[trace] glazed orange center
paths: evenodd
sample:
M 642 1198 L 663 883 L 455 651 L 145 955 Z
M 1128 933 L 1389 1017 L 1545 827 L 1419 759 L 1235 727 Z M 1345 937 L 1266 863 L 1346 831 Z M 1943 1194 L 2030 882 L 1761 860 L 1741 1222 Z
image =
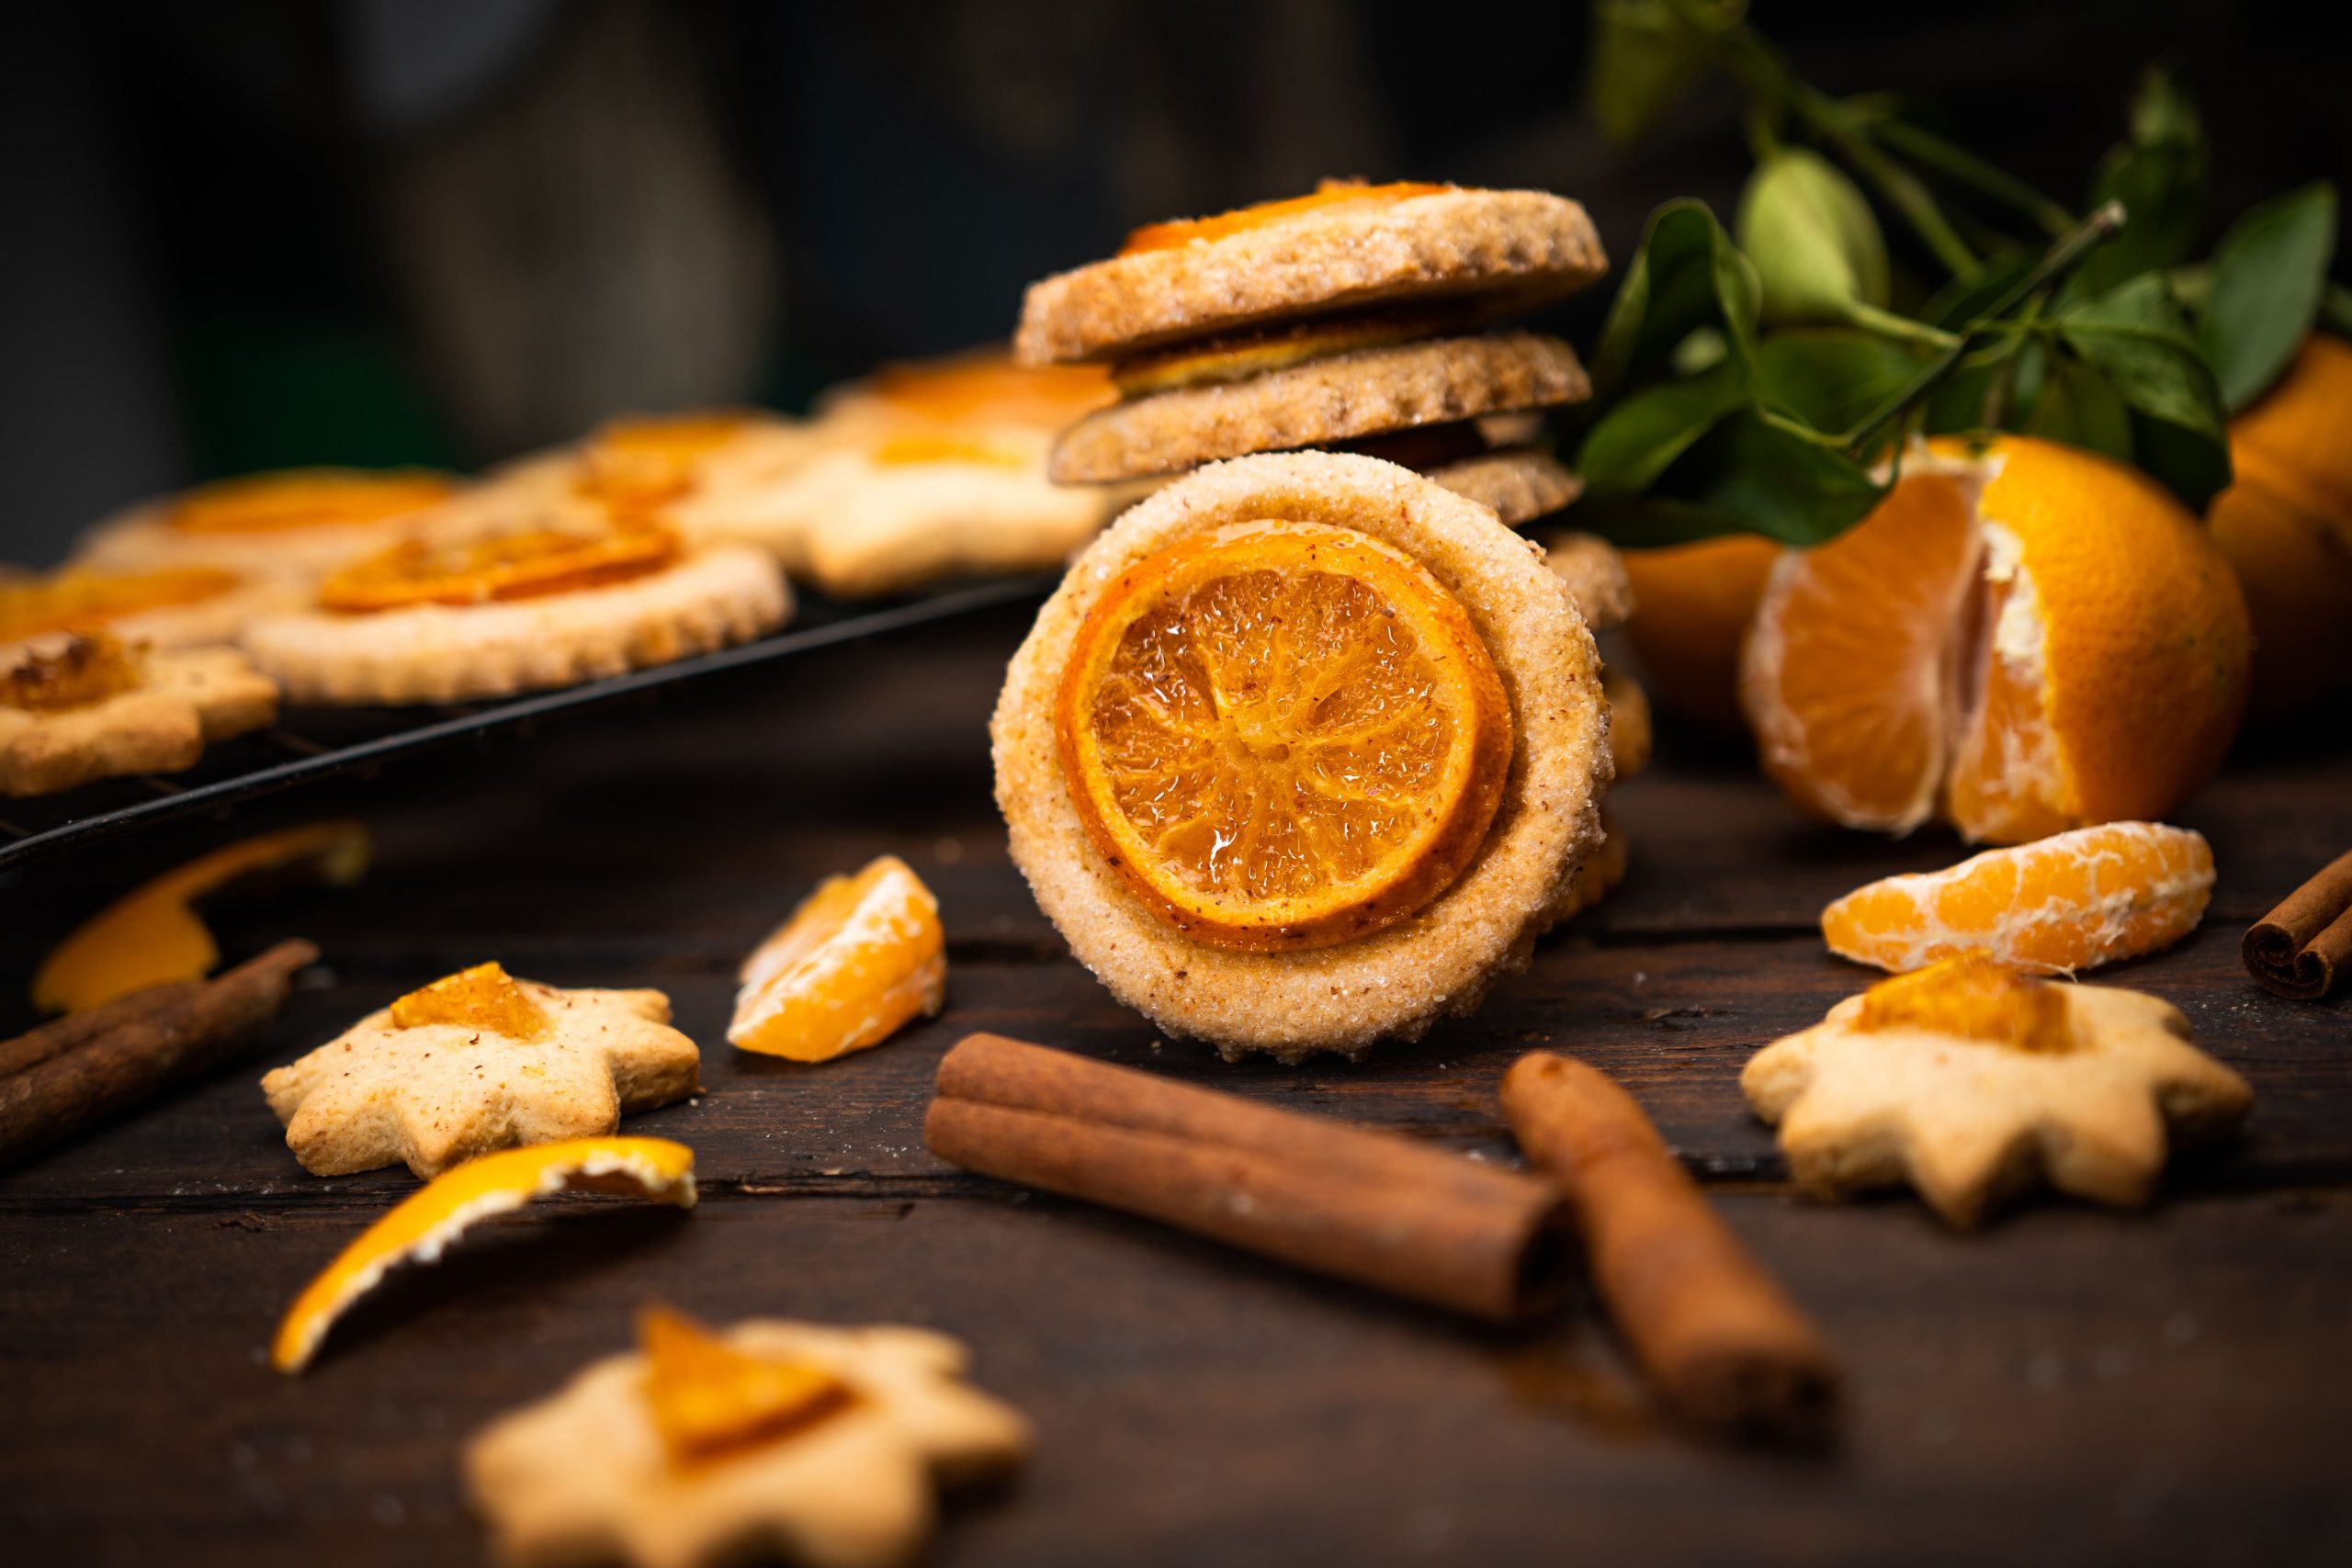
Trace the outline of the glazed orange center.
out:
M 639 1313 L 639 1336 L 645 1364 L 644 1391 L 650 1415 L 673 1465 L 684 1466 L 726 1458 L 791 1435 L 847 1405 L 853 1393 L 848 1384 L 826 1368 L 801 1359 L 747 1354 L 729 1346 L 684 1315 L 657 1305 Z
M 268 533 L 379 522 L 434 505 L 457 491 L 457 481 L 444 475 L 417 470 L 374 473 L 331 469 L 307 469 L 228 480 L 193 490 L 176 502 L 166 515 L 169 526 L 184 532 L 207 535 Z
M 0 705 L 37 712 L 59 711 L 91 705 L 136 688 L 141 676 L 137 659 L 111 637 L 99 635 L 75 637 L 60 649 L 20 655 L 15 663 L 0 671 Z
M 885 367 L 870 378 L 871 391 L 903 412 L 947 423 L 985 420 L 1057 428 L 1114 400 L 1106 370 L 1098 366 L 1016 367 L 1001 356 L 993 355 L 942 364 Z
M 1882 981 L 1866 992 L 1856 1028 L 1869 1032 L 1902 1028 L 1920 1029 L 2030 1052 L 2062 1052 L 2073 1046 L 2064 998 L 2058 986 L 2023 974 L 1978 952 L 1950 958 L 1914 973 Z
M 318 590 L 319 607 L 338 614 L 366 614 L 430 604 L 460 606 L 547 596 L 612 585 L 656 572 L 673 563 L 683 551 L 679 538 L 666 528 L 628 525 L 599 536 L 535 529 L 462 547 L 439 548 L 410 540 L 334 574 Z
M 494 961 L 451 975 L 394 1000 L 390 1009 L 391 1023 L 401 1029 L 442 1025 L 478 1029 L 515 1040 L 529 1041 L 544 1038 L 551 1026 L 545 1010 Z
M 1025 468 L 1029 462 L 1020 454 L 976 437 L 933 432 L 911 432 L 885 438 L 870 451 L 871 461 L 884 467 L 902 467 L 941 463 L 972 464 L 1014 469 Z
M 91 630 L 121 616 L 206 601 L 237 587 L 241 580 L 232 572 L 209 569 L 182 569 L 139 574 L 107 574 L 74 571 L 20 582 L 0 582 L 0 643 L 54 632 Z
M 1413 557 L 1356 531 L 1314 523 L 1238 524 L 1183 542 L 1141 562 L 1115 582 L 1080 630 L 1062 681 L 1056 714 L 1064 775 L 1089 836 L 1114 870 L 1164 920 L 1214 944 L 1257 952 L 1318 946 L 1352 939 L 1405 919 L 1447 887 L 1474 856 L 1498 808 L 1513 743 L 1510 712 L 1491 657 L 1460 603 Z
M 1117 254 L 1126 255 L 1215 241 L 1312 211 L 1385 205 L 1457 188 L 1447 185 L 1406 182 L 1369 185 L 1359 182 L 1325 181 L 1313 195 L 1268 202 L 1209 217 L 1154 223 L 1133 231 Z
M 656 506 L 694 491 L 705 461 L 752 425 L 753 416 L 734 412 L 627 418 L 610 423 L 596 433 L 584 452 L 581 490 L 617 506 Z

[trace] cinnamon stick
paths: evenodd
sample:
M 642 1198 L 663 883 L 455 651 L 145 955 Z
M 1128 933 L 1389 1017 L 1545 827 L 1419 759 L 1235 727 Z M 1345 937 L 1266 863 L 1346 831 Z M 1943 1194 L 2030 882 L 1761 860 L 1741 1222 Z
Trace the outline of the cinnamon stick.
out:
M 24 1034 L 0 1043 L 0 1077 L 5 1077 L 63 1054 L 118 1029 L 176 1008 L 184 1008 L 202 987 L 202 981 L 188 980 L 151 987 L 119 997 L 100 1006 L 60 1017 Z
M 1840 1378 L 1823 1337 L 1710 1207 L 1636 1103 L 1613 1081 L 1583 1063 L 1537 1051 L 1522 1057 L 1503 1078 L 1502 1108 L 1526 1156 L 1566 1188 L 1582 1231 L 1590 1273 L 1619 1330 L 1651 1381 L 1684 1417 L 1721 1430 L 1818 1439 L 1833 1423 Z
M 1267 1108 L 1241 1099 L 995 1035 L 968 1035 L 943 1059 L 924 1130 L 931 1152 L 966 1168 L 1139 1214 L 1304 1268 L 1490 1320 L 1518 1319 L 1555 1295 L 1565 1262 L 1563 1197 L 1550 1183 L 1390 1135 Z
M 318 958 L 317 949 L 306 941 L 287 941 L 209 981 L 192 983 L 193 992 L 154 1012 L 119 1021 L 115 1026 L 0 1081 L 0 1168 L 16 1162 L 143 1100 L 163 1088 L 225 1059 L 233 1048 L 274 1016 L 287 997 L 292 976 Z
M 2324 996 L 2343 975 L 2352 971 L 2352 851 L 2335 860 L 2245 932 L 2241 955 L 2252 977 L 2274 993 L 2289 999 L 2313 1000 Z

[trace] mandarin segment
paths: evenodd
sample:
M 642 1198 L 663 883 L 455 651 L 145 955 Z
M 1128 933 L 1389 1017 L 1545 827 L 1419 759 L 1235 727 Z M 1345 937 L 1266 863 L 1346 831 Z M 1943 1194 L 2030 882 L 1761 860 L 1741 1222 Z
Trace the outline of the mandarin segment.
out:
M 2193 931 L 2206 908 L 2214 881 L 2214 862 L 2205 839 L 2194 831 L 2153 823 L 2125 822 L 2074 830 L 2016 848 L 1990 850 L 1940 872 L 1894 876 L 1867 886 L 1832 903 L 1822 914 L 1822 931 L 1830 949 L 1849 959 L 1902 973 L 1970 952 L 2039 972 L 2065 974 L 2161 950 Z
M 823 1062 L 880 1043 L 917 1016 L 935 1016 L 944 1005 L 946 962 L 936 898 L 904 861 L 886 854 L 851 876 L 830 877 L 747 957 L 740 975 L 740 989 L 727 1038 L 739 1048 L 807 1063 Z
M 1475 856 L 1498 807 L 1513 746 L 1510 712 L 1491 657 L 1464 610 L 1426 568 L 1398 549 L 1336 525 L 1275 522 L 1235 525 L 1195 536 L 1139 562 L 1099 602 L 1073 641 L 1056 708 L 1063 775 L 1090 839 L 1124 882 L 1159 917 L 1202 941 L 1242 951 L 1283 951 L 1341 942 L 1403 920 L 1445 889 Z

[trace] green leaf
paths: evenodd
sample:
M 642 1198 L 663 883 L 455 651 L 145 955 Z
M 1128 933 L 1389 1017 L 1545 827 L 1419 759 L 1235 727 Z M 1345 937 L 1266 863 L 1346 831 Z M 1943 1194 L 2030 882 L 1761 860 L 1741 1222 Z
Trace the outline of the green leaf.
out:
M 2352 336 L 2352 291 L 2331 282 L 2324 290 L 2320 320 L 2325 329 L 2340 335 Z
M 2209 159 L 2202 124 L 2193 104 L 2170 74 L 2152 68 L 2144 76 L 2131 108 L 2129 139 L 2111 149 L 2101 162 L 2090 193 L 2090 208 L 2112 199 L 2123 203 L 2127 223 L 2121 233 L 2086 259 L 2064 292 L 2070 299 L 2103 293 L 2139 273 L 2177 265 L 2192 254 L 2203 219 Z
M 1748 531 L 1800 547 L 1827 542 L 1867 516 L 1889 486 L 1836 450 L 1785 429 L 1752 411 L 1739 410 L 1723 418 L 1686 452 L 1650 491 L 1637 497 L 1603 496 L 1579 502 L 1578 520 L 1622 544 L 1646 546 Z
M 2202 351 L 2161 274 L 2146 273 L 2064 311 L 2055 322 L 2062 342 L 2109 380 L 2130 412 L 2134 460 L 2200 515 L 2211 497 L 2230 482 L 2230 463 L 2219 390 Z
M 1749 393 L 1736 367 L 1725 362 L 1694 378 L 1663 382 L 1634 393 L 1607 411 L 1589 430 L 1577 454 L 1575 467 L 1589 492 L 1597 496 L 1633 495 L 1647 489 L 1679 457 L 1724 417 L 1748 401 Z
M 1832 324 L 1845 321 L 1854 301 L 1883 307 L 1890 296 L 1888 259 L 1883 238 L 1863 194 L 1838 167 L 1807 148 L 1782 148 L 1764 156 L 1746 186 L 1736 215 L 1735 231 L 1740 249 L 1756 267 L 1761 286 L 1761 320 L 1768 324 Z
M 1607 317 L 1591 365 L 1595 403 L 1604 402 L 1621 388 L 1659 371 L 1691 332 L 1712 327 L 1724 334 L 1728 359 L 1745 375 L 1760 291 L 1753 269 L 1703 203 L 1685 198 L 1664 205 L 1652 214 Z
M 2030 412 L 2014 426 L 2027 434 L 2099 452 L 2129 464 L 2135 457 L 2130 408 L 2107 377 L 2086 363 L 2065 355 L 2041 355 L 2045 363 L 2041 384 Z
M 2336 236 L 2336 197 L 2333 186 L 2321 181 L 2251 209 L 2226 234 L 2216 250 L 2211 285 L 2201 326 L 2202 341 L 2227 410 L 2233 412 L 2249 405 L 2274 383 L 2294 356 L 2319 315 Z
M 1770 334 L 1754 348 L 1754 382 L 1762 402 L 1824 434 L 1845 432 L 1907 384 L 1926 361 L 1925 354 L 1861 332 L 1833 330 L 1794 330 Z
M 1683 97 L 1714 58 L 1713 34 L 1730 28 L 1745 17 L 1746 0 L 1706 0 L 1703 4 L 1678 6 L 1662 0 L 1600 0 L 1594 8 L 1588 98 L 1604 134 L 1620 145 L 1638 141 Z

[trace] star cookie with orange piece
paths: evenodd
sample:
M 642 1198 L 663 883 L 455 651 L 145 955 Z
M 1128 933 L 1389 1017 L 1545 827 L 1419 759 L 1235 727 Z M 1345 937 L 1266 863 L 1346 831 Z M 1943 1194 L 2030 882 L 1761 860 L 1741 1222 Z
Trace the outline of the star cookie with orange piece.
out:
M 1599 833 L 1596 803 L 1611 770 L 1594 645 L 1565 582 L 1490 512 L 1408 470 L 1368 457 L 1310 453 L 1246 457 L 1188 475 L 1129 511 L 1076 561 L 1012 662 L 992 725 L 997 789 L 1016 863 L 1073 951 L 1120 998 L 1173 1033 L 1295 1060 L 1321 1050 L 1358 1054 L 1384 1037 L 1416 1038 L 1439 1017 L 1473 1009 L 1497 976 L 1523 965 L 1536 935 L 1556 919 Z
M 958 1340 L 923 1329 L 881 1325 L 850 1328 L 754 1318 L 718 1333 L 658 1306 L 639 1314 L 639 1351 L 592 1364 L 549 1398 L 496 1420 L 466 1445 L 466 1488 L 490 1524 L 498 1558 L 519 1568 L 594 1559 L 651 1568 L 690 1568 L 765 1553 L 806 1568 L 891 1568 L 912 1558 L 933 1530 L 937 1489 L 990 1480 L 1016 1469 L 1032 1444 L 1028 1424 L 1014 1409 L 963 1382 L 969 1356 Z
M 383 549 L 411 536 L 435 511 L 464 491 L 465 482 L 452 475 L 418 468 L 376 470 L 316 468 L 261 473 L 215 482 L 128 509 L 91 527 L 77 548 L 75 566 L 111 572 L 149 572 L 182 569 L 210 569 L 257 579 L 313 580 L 357 557 Z
M 669 1025 L 670 1001 L 658 990 L 565 989 L 514 978 L 493 962 L 443 978 L 363 1019 L 333 1041 L 264 1077 L 262 1088 L 299 1161 L 315 1175 L 345 1174 L 400 1163 L 425 1178 L 494 1149 L 611 1134 L 623 1115 L 648 1111 L 697 1093 L 699 1054 L 693 1041 Z
M 300 603 L 300 589 L 279 578 L 251 575 L 214 567 L 175 567 L 152 570 L 119 571 L 74 568 L 46 574 L 33 573 L 0 580 L 0 660 L 27 643 L 73 635 L 104 633 L 125 644 L 166 649 L 234 643 L 244 626 L 259 615 Z
M 2042 1180 L 2061 1191 L 2117 1206 L 2139 1206 L 2151 1200 L 2170 1144 L 2207 1142 L 2235 1130 L 2251 1106 L 2252 1093 L 2239 1075 L 2191 1046 L 2183 1015 L 2158 998 L 2120 988 L 2045 982 L 1974 953 L 1882 982 L 1833 1008 L 1823 1023 L 1772 1043 L 1748 1061 L 1740 1082 L 1752 1108 L 1779 1129 L 1779 1142 L 1797 1185 L 1825 1197 L 1906 1183 L 1955 1228 L 1973 1228 L 1992 1206 Z
M 0 795 L 25 796 L 57 793 L 102 777 L 180 771 L 196 765 L 208 744 L 269 725 L 277 716 L 277 687 L 232 649 L 196 649 L 153 652 L 99 634 L 40 637 L 0 653 Z
M 1114 397 L 1106 375 L 1097 367 L 1020 368 L 994 349 L 931 361 L 890 366 L 824 395 L 800 461 L 707 486 L 664 513 L 691 536 L 746 540 L 774 550 L 790 577 L 837 597 L 864 598 L 904 592 L 952 576 L 1032 571 L 1059 566 L 1130 498 L 1125 491 L 1058 489 L 1045 475 L 1054 431 Z
M 774 561 L 748 546 L 692 545 L 672 529 L 607 502 L 591 501 L 586 515 L 560 510 L 522 519 L 526 525 L 459 543 L 412 539 L 342 569 L 319 584 L 310 609 L 264 618 L 246 629 L 245 645 L 256 662 L 281 682 L 290 702 L 340 704 L 452 702 L 571 685 L 725 648 L 775 629 L 789 617 L 790 595 Z
M 1027 364 L 1108 361 L 1122 400 L 1071 424 L 1055 446 L 1051 473 L 1061 483 L 1105 483 L 1174 473 L 1208 461 L 1283 450 L 1345 448 L 1416 468 L 1518 524 L 1555 510 L 1576 495 L 1577 482 L 1539 444 L 1542 411 L 1584 399 L 1589 385 L 1572 350 L 1560 339 L 1525 332 L 1483 330 L 1494 316 L 1570 293 L 1602 275 L 1606 260 L 1580 206 L 1545 192 L 1487 190 L 1417 183 L 1328 182 L 1312 195 L 1136 231 L 1115 257 L 1035 283 L 1025 300 L 1015 349 Z

